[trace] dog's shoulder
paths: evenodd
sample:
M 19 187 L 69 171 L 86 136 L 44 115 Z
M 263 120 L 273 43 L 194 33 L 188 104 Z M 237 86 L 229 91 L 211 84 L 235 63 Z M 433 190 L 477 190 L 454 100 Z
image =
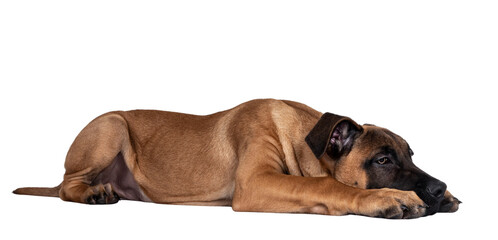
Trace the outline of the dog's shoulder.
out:
M 323 114 L 304 104 L 292 101 L 271 99 L 257 99 L 242 104 L 230 111 L 233 118 L 231 119 L 236 131 L 241 132 L 245 135 L 250 136 L 275 136 L 281 141 L 288 139 L 293 142 L 297 141 L 301 142 L 308 133 L 320 118 Z
M 314 109 L 302 103 L 287 100 L 269 99 L 256 99 L 241 104 L 233 109 L 232 110 L 238 111 L 242 111 L 242 113 L 248 114 L 254 116 L 278 116 L 287 117 L 298 116 L 304 119 L 319 119 L 322 114 Z

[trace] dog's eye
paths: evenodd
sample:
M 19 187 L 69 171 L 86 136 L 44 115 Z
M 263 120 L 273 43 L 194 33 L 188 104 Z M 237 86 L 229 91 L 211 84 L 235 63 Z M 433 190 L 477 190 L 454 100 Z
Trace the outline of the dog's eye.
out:
M 376 163 L 380 165 L 383 165 L 388 164 L 393 162 L 387 157 L 383 157 L 381 158 L 377 160 L 376 159 Z

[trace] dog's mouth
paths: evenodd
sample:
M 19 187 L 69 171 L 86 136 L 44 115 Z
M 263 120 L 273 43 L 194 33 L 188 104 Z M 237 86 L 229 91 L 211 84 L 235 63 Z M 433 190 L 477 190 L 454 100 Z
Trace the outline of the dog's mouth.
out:
M 432 215 L 438 212 L 443 202 L 445 196 L 441 197 L 436 197 L 432 196 L 424 190 L 417 190 L 419 189 L 415 190 L 416 193 L 419 197 L 427 206 L 425 215 L 427 216 Z
M 414 190 L 421 200 L 429 206 L 426 208 L 426 215 L 432 215 L 439 211 L 444 199 L 444 195 L 446 190 L 446 184 L 436 179 L 432 179 L 432 180 L 421 184 L 417 184 L 417 188 Z

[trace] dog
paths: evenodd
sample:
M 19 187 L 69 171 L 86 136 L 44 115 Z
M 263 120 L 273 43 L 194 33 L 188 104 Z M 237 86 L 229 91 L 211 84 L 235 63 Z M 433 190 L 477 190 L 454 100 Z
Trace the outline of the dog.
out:
M 333 215 L 355 214 L 373 217 L 392 218 L 415 218 L 441 212 L 456 212 L 461 202 L 446 190 L 446 184 L 422 171 L 412 161 L 413 152 L 405 140 L 387 129 L 370 124 L 360 125 L 349 118 L 327 112 L 323 114 L 301 103 L 283 100 L 260 99 L 244 103 L 232 109 L 205 116 L 150 110 L 118 111 L 106 113 L 91 121 L 78 135 L 67 153 L 64 178 L 59 186 L 52 188 L 19 188 L 13 193 L 22 194 L 59 197 L 63 200 L 89 204 L 112 204 L 121 199 L 173 204 L 231 206 L 236 211 L 328 214 Z

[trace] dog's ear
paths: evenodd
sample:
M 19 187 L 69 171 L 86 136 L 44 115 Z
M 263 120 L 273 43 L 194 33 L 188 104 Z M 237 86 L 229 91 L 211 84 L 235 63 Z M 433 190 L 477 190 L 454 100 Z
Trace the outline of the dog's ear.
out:
M 306 137 L 305 140 L 318 160 L 327 152 L 332 158 L 337 158 L 344 154 L 349 153 L 353 144 L 354 140 L 363 130 L 363 128 L 355 122 L 349 118 L 333 114 L 328 112 L 324 114 Z

